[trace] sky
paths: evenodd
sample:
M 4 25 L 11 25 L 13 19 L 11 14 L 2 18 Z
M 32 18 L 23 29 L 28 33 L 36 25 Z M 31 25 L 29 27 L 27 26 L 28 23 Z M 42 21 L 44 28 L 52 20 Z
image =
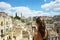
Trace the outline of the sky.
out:
M 16 12 L 18 16 L 21 16 L 21 12 L 22 14 L 22 15 L 27 17 L 32 16 L 49 16 L 60 15 L 60 0 L 0 0 L 0 12 L 5 12 L 10 15 L 15 16 Z

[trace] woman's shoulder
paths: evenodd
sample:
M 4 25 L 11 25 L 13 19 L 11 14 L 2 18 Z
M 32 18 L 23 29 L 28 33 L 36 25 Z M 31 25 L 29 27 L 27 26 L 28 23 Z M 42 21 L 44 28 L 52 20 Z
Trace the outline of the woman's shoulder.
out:
M 37 32 L 35 32 L 34 35 L 35 37 L 37 34 Z
M 35 31 L 34 36 L 41 36 L 41 34 L 37 32 L 36 33 Z
M 34 35 L 34 39 L 37 40 L 42 40 L 42 36 L 37 32 L 35 32 Z
M 34 38 L 35 37 L 39 36 L 38 32 L 35 32 L 34 34 Z

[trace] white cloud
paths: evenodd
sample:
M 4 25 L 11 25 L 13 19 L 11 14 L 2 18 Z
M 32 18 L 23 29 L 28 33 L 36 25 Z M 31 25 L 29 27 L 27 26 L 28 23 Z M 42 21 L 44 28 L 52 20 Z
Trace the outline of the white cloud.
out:
M 60 0 L 56 0 L 56 2 L 60 2 Z
M 54 15 L 54 12 L 44 12 L 44 11 L 36 11 L 36 10 L 31 10 L 29 7 L 19 6 L 19 7 L 12 7 L 10 4 L 4 2 L 0 2 L 0 8 L 4 8 L 5 10 L 2 10 L 10 15 L 12 15 L 15 16 L 16 11 L 18 15 L 20 16 L 22 12 L 23 16 L 29 17 L 28 16 L 52 16 L 51 14 L 53 14 Z M 45 8 L 49 8 L 50 7 L 51 8 L 51 6 L 55 6 L 56 5 L 55 2 L 52 2 L 48 4 L 46 4 L 42 6 L 44 8 L 45 7 Z M 15 11 L 11 11 L 11 10 L 15 10 Z M 47 7 L 44 6 L 47 5 Z M 50 5 L 52 5 L 50 6 Z M 53 4 L 52 3 L 53 3 Z M 58 5 L 59 5 L 59 4 Z M 58 8 L 59 9 L 59 8 Z M 1 10 L 0 11 L 1 11 Z M 56 14 L 56 13 L 55 14 Z
M 46 0 L 43 1 L 46 2 Z
M 31 14 L 31 10 L 27 7 L 15 7 L 15 9 L 18 13 L 19 12 L 26 14 L 25 13 Z
M 56 10 L 60 10 L 60 0 L 57 0 L 53 1 L 49 2 L 51 3 L 47 3 L 41 6 L 41 8 L 47 9 L 50 10 L 48 9 Z
M 21 6 L 19 7 L 15 7 L 11 9 L 16 10 L 16 11 L 20 16 L 22 12 L 23 16 L 31 16 L 32 12 L 30 9 L 31 8 Z
M 0 2 L 0 8 L 4 8 L 4 9 L 12 7 L 11 6 L 11 5 L 7 3 L 3 2 Z
M 8 14 L 8 15 L 15 16 L 16 11 L 12 12 L 11 9 L 6 9 L 2 11 Z
M 33 11 L 33 16 L 51 16 L 50 13 L 50 12 L 38 11 Z
M 23 16 L 29 17 L 30 16 L 50 16 L 50 13 L 49 12 L 45 12 L 41 11 L 31 10 L 30 8 L 26 7 L 15 7 L 11 8 L 7 10 L 4 11 L 10 14 L 15 16 L 16 11 L 18 15 L 19 15 L 20 17 L 22 12 Z M 16 10 L 13 12 L 9 11 L 11 10 Z M 14 14 L 11 14 L 12 13 Z
M 48 9 L 55 5 L 55 2 L 50 2 L 50 3 L 42 5 L 41 7 L 44 8 Z
M 16 7 L 12 8 L 17 11 L 16 12 L 20 15 L 22 12 L 23 16 L 29 17 L 27 16 L 51 16 L 49 12 L 45 12 L 41 11 L 31 10 L 30 8 L 26 7 Z

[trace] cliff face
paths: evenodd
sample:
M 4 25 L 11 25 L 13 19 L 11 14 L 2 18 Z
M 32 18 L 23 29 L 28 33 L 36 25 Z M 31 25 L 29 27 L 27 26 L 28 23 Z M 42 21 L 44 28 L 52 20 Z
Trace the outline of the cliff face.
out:
M 8 14 L 4 12 L 0 12 L 0 16 L 8 16 Z

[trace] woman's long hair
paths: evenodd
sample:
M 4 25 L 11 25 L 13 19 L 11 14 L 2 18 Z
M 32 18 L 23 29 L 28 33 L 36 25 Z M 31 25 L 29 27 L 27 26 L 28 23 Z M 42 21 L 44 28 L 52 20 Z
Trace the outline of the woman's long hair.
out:
M 41 20 L 39 16 L 36 20 L 36 23 L 39 25 L 38 30 L 39 34 L 40 33 L 43 38 L 45 34 L 45 25 L 44 20 Z

